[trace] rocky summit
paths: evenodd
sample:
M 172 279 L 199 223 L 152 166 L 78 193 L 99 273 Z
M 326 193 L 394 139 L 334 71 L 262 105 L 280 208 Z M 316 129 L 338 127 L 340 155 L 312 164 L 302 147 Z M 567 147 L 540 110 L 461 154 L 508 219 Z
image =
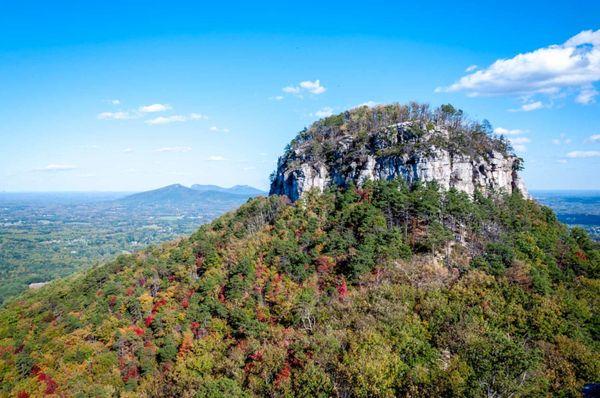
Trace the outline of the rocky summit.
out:
M 444 189 L 454 188 L 472 195 L 478 190 L 483 193 L 500 192 L 511 193 L 517 189 L 527 197 L 527 191 L 518 173 L 522 166 L 522 159 L 516 156 L 506 139 L 495 136 L 488 122 L 472 122 L 465 119 L 463 112 L 447 104 L 432 111 L 427 105 L 413 103 L 408 105 L 395 104 L 372 107 L 363 106 L 321 120 L 299 133 L 279 159 L 277 169 L 272 176 L 270 193 L 284 195 L 294 201 L 313 188 L 323 191 L 328 186 L 362 185 L 366 180 L 392 180 L 400 177 L 410 184 L 435 181 Z

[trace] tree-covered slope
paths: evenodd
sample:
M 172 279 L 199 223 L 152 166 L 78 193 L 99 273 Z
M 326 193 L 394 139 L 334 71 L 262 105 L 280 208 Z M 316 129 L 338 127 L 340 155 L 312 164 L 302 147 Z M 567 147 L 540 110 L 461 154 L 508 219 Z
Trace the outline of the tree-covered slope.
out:
M 369 182 L 362 187 L 308 194 L 292 205 L 281 196 L 254 199 L 182 240 L 129 255 L 25 295 L 0 310 L 0 396 L 136 396 L 226 397 L 247 396 L 389 396 L 578 396 L 583 383 L 600 380 L 599 323 L 600 293 L 598 245 L 579 229 L 567 230 L 550 210 L 522 197 L 517 191 L 512 196 L 470 197 L 454 190 L 443 192 L 434 184 L 408 186 L 397 180 Z

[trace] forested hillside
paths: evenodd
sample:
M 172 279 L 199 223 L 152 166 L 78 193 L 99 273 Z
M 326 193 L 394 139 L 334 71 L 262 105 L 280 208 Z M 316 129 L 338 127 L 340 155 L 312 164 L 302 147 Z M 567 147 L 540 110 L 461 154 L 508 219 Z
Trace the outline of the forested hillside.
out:
M 0 193 L 0 304 L 26 290 L 30 283 L 48 282 L 91 267 L 96 263 L 111 260 L 118 254 L 136 251 L 150 244 L 155 244 L 191 234 L 201 225 L 242 204 L 259 191 L 250 187 L 217 188 L 200 192 L 177 184 L 152 191 L 138 193 L 130 196 L 120 193 L 107 194 L 99 193 Z
M 201 228 L 188 238 L 128 255 L 23 296 L 0 311 L 0 396 L 15 397 L 59 396 L 106 397 L 329 396 L 353 397 L 432 396 L 578 396 L 583 383 L 600 380 L 599 315 L 600 301 L 600 248 L 581 230 L 560 225 L 552 211 L 519 195 L 470 196 L 457 190 L 441 191 L 435 183 L 406 186 L 401 180 L 369 182 L 362 187 L 333 188 L 322 194 L 310 192 L 292 205 L 281 195 L 255 199 Z

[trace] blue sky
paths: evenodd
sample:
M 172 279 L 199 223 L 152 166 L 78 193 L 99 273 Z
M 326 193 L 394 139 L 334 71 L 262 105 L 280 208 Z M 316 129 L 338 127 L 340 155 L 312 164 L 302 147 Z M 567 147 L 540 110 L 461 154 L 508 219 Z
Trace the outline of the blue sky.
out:
M 128 191 L 148 189 L 174 183 L 250 184 L 264 189 L 286 143 L 319 116 L 339 112 L 359 104 L 416 101 L 437 105 L 450 102 L 475 119 L 489 119 L 499 132 L 508 133 L 526 164 L 524 175 L 528 187 L 536 189 L 600 189 L 600 1 L 510 2 L 428 2 L 426 8 L 418 2 L 277 2 L 261 4 L 139 1 L 41 2 L 0 2 L 0 191 L 50 191 L 71 190 Z

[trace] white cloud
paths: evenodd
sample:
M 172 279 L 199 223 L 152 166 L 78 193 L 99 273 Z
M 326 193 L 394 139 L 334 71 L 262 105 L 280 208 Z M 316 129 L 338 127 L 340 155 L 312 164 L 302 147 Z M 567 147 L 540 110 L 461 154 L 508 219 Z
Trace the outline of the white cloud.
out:
M 129 112 L 121 111 L 117 111 L 119 112 L 103 112 L 99 114 L 98 114 L 97 118 L 103 120 L 125 120 L 134 118 L 135 116 L 133 115 Z
M 578 95 L 575 100 L 577 102 L 584 105 L 587 105 L 592 103 L 595 102 L 595 97 L 599 94 L 597 90 L 592 86 L 591 85 L 589 86 L 583 87 Z
M 561 164 L 565 164 L 569 162 L 565 159 L 558 159 L 557 162 Z
M 48 165 L 42 168 L 35 169 L 35 171 L 49 172 L 53 172 L 66 171 L 77 169 L 77 166 L 70 164 L 48 164 Z
M 207 120 L 208 118 L 209 117 L 203 114 L 195 113 L 191 113 L 188 118 L 190 120 Z
M 521 106 L 521 110 L 527 112 L 535 110 L 540 109 L 543 107 L 543 103 L 540 101 L 534 101 L 536 102 L 532 102 L 526 103 Z
M 320 118 L 328 117 L 332 115 L 333 115 L 333 109 L 330 107 L 325 107 L 321 109 L 317 111 L 316 111 L 314 115 Z
M 171 116 L 160 116 L 153 119 L 146 120 L 145 123 L 151 125 L 158 125 L 169 124 L 175 122 L 184 122 L 188 119 L 185 116 L 181 115 L 173 115 Z
M 297 86 L 287 86 L 282 89 L 283 93 L 292 94 L 297 96 L 302 97 L 302 93 L 307 92 L 311 94 L 318 95 L 324 93 L 327 89 L 323 86 L 322 86 L 319 79 L 313 81 L 308 80 L 300 82 Z
M 531 142 L 530 138 L 521 135 L 527 133 L 527 131 L 519 129 L 510 129 L 499 127 L 494 129 L 494 133 L 497 135 L 501 135 L 507 137 L 512 146 L 516 151 L 523 152 L 527 150 L 526 144 Z
M 172 109 L 170 105 L 157 103 L 149 105 L 143 106 L 142 105 L 139 109 L 140 112 L 145 113 L 150 113 L 161 112 Z
M 226 161 L 227 159 L 225 157 L 217 155 L 214 155 L 210 156 L 205 160 L 210 161 Z
M 299 87 L 287 86 L 282 89 L 283 92 L 291 94 L 298 94 L 300 93 L 300 89 Z
M 511 144 L 515 150 L 520 152 L 524 152 L 527 150 L 526 143 L 530 143 L 532 141 L 527 137 L 516 137 L 512 138 L 508 138 Z
M 280 95 L 275 96 L 269 97 L 270 100 L 279 101 L 283 100 L 284 98 L 284 96 Z
M 600 157 L 600 151 L 574 151 L 567 153 L 566 157 L 571 158 L 589 158 Z
M 366 106 L 370 108 L 375 106 L 379 104 L 380 103 L 370 100 L 356 106 L 357 108 L 360 107 Z
M 195 120 L 205 120 L 209 118 L 203 114 L 193 113 L 189 115 L 181 115 L 161 116 L 151 119 L 145 121 L 146 124 L 153 125 L 161 125 L 168 124 L 176 122 L 183 122 Z
M 320 80 L 316 79 L 318 80 L 312 81 L 304 81 L 300 83 L 300 87 L 307 90 L 308 91 L 313 94 L 317 95 L 325 92 L 326 90 L 327 89 L 320 84 Z
M 216 126 L 211 126 L 209 129 L 210 131 L 215 132 L 224 132 L 226 133 L 230 131 L 228 128 L 220 128 Z
M 179 153 L 188 152 L 192 150 L 192 148 L 188 146 L 177 146 L 173 147 L 165 147 L 156 149 L 155 152 L 164 153 Z
M 122 151 L 125 153 L 131 153 L 135 151 L 131 148 L 127 148 Z
M 517 137 L 513 138 L 510 138 L 510 142 L 514 144 L 520 144 L 529 143 L 532 141 L 527 137 Z
M 589 137 L 589 140 L 593 142 L 600 142 L 600 134 L 594 134 Z
M 471 65 L 465 69 L 465 72 L 471 72 L 477 69 L 479 67 L 476 65 Z
M 509 109 L 510 112 L 528 112 L 544 108 L 544 107 L 548 107 L 550 106 L 546 106 L 540 101 L 529 101 L 525 100 L 525 101 L 519 108 L 513 109 Z
M 600 30 L 588 30 L 579 33 L 560 45 L 552 45 L 529 52 L 515 55 L 513 58 L 497 60 L 487 68 L 475 71 L 464 76 L 450 86 L 437 88 L 436 92 L 466 92 L 469 96 L 492 95 L 532 95 L 536 94 L 557 95 L 569 89 L 577 89 L 581 90 L 579 102 L 591 101 L 595 94 L 592 84 L 600 80 Z
M 494 129 L 494 133 L 498 135 L 508 136 L 519 135 L 520 135 L 526 132 L 525 131 L 518 129 L 508 129 L 501 127 L 499 127 Z

